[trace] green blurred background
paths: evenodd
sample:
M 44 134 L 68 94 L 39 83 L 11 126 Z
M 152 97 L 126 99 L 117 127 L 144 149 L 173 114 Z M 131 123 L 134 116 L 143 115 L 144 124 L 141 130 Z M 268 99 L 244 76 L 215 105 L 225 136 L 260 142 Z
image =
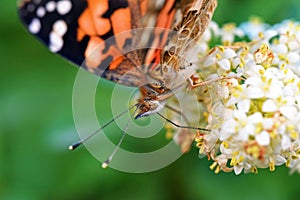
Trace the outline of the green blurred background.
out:
M 110 169 L 103 170 L 97 160 L 91 156 L 84 147 L 75 152 L 66 151 L 66 147 L 78 138 L 72 116 L 72 91 L 77 69 L 63 59 L 48 52 L 46 48 L 26 32 L 20 23 L 16 15 L 16 2 L 12 0 L 0 0 L 0 58 L 1 62 L 0 87 L 0 199 L 81 199 L 85 198 L 100 199 L 200 199 L 298 199 L 300 195 L 300 176 L 296 174 L 289 176 L 286 167 L 277 167 L 275 172 L 260 170 L 258 175 L 251 174 L 238 176 L 222 173 L 215 175 L 209 168 L 210 162 L 197 157 L 197 149 L 193 148 L 190 152 L 166 168 L 155 172 L 144 174 L 129 174 Z M 276 23 L 289 17 L 300 21 L 300 4 L 298 0 L 250 0 L 246 1 L 238 0 L 224 0 L 220 2 L 214 19 L 219 23 L 232 22 L 239 23 L 246 20 L 252 15 L 261 16 L 267 23 Z M 103 80 L 101 103 L 103 112 L 99 115 L 99 121 L 109 121 L 111 115 L 106 105 L 110 104 L 110 97 L 114 84 Z

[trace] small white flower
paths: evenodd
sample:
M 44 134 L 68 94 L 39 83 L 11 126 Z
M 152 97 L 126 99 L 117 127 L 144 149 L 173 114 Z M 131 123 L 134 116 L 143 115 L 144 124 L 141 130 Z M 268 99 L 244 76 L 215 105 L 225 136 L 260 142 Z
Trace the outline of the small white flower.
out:
M 299 40 L 297 41 L 298 40 L 293 40 L 288 42 L 288 46 L 291 51 L 299 50 L 300 47 Z
M 229 90 L 227 86 L 221 85 L 217 85 L 217 91 L 218 97 L 225 99 L 229 97 Z
M 299 61 L 300 57 L 299 52 L 291 52 L 287 54 L 287 58 L 290 64 L 297 63 Z
M 296 94 L 296 90 L 294 89 L 296 89 L 294 85 L 292 84 L 287 84 L 283 89 L 283 96 L 294 96 Z
M 245 68 L 246 69 L 245 73 L 247 76 L 248 77 L 260 77 L 262 73 L 263 75 L 265 72 L 265 70 L 263 66 L 254 64 L 254 60 L 251 64 L 250 62 L 248 63 L 247 64 Z
M 234 58 L 237 54 L 233 49 L 227 48 L 226 48 L 223 54 L 223 57 L 227 59 L 229 59 Z
M 249 99 L 245 99 L 240 101 L 237 103 L 237 109 L 245 113 L 247 113 L 249 111 L 250 107 L 250 103 L 251 103 Z
M 281 97 L 283 93 L 282 89 L 282 85 L 280 83 L 273 81 L 273 82 L 269 87 L 267 91 L 265 93 L 265 97 L 275 99 Z
M 269 145 L 270 143 L 270 136 L 268 132 L 264 131 L 259 134 L 255 136 L 255 138 L 258 143 L 259 144 L 263 146 Z
M 288 105 L 280 107 L 279 111 L 280 109 L 280 111 L 286 118 L 291 120 L 292 119 L 296 116 L 298 111 L 297 110 L 294 106 L 289 106 Z
M 265 101 L 262 106 L 262 111 L 265 112 L 274 112 L 278 110 L 278 108 L 274 100 L 269 99 Z
M 261 123 L 263 118 L 261 113 L 259 112 L 257 112 L 253 114 L 248 117 L 249 124 L 250 123 L 254 123 L 252 124 Z
M 271 130 L 273 128 L 274 124 L 274 120 L 271 118 L 264 118 L 262 121 L 264 131 L 265 130 Z
M 226 71 L 230 70 L 231 66 L 231 64 L 229 60 L 227 59 L 223 59 L 217 62 L 219 66 L 225 70 Z
M 264 97 L 264 92 L 262 88 L 254 86 L 250 86 L 246 88 L 246 92 L 248 97 L 252 99 L 256 99 Z
M 238 127 L 238 123 L 234 120 L 232 119 L 227 121 L 222 125 L 221 130 L 221 134 L 220 139 L 221 141 L 225 140 L 230 137 L 230 136 L 236 132 L 236 127 Z
M 272 48 L 275 53 L 282 54 L 287 54 L 288 52 L 288 47 L 283 43 L 281 43 L 277 45 Z
M 281 142 L 281 146 L 282 150 L 288 150 L 291 146 L 292 143 L 290 138 L 288 136 L 284 135 L 283 134 Z
M 254 135 L 253 134 L 255 130 L 255 126 L 252 124 L 247 124 L 247 125 L 243 127 L 239 127 L 238 133 L 236 137 L 236 140 L 239 141 L 248 141 L 250 135 Z
M 234 171 L 236 175 L 238 175 L 242 172 L 243 168 L 243 166 L 239 165 L 235 166 L 234 167 Z

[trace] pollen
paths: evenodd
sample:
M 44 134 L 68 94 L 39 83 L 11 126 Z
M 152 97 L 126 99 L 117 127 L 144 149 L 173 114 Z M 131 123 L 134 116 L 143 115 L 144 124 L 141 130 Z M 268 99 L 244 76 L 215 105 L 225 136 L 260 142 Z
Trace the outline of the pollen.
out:
M 214 170 L 218 164 L 219 163 L 215 162 L 211 165 L 210 166 L 209 168 L 212 170 Z
M 271 172 L 275 171 L 275 165 L 273 161 L 272 160 L 269 164 L 269 169 Z
M 299 138 L 299 134 L 294 130 L 290 132 L 292 133 L 289 135 L 291 135 L 291 139 L 296 140 Z
M 227 141 L 223 141 L 222 143 L 225 148 L 229 148 L 229 145 Z
M 224 46 L 219 46 L 219 50 L 223 53 L 225 52 L 225 50 Z
M 216 58 L 219 60 L 223 58 L 222 57 L 221 54 L 216 54 Z
M 257 174 L 258 174 L 258 169 L 256 167 L 252 167 L 254 168 L 251 168 L 251 172 Z
M 235 166 L 237 164 L 237 160 L 236 157 L 232 157 L 231 161 L 230 162 L 230 166 Z

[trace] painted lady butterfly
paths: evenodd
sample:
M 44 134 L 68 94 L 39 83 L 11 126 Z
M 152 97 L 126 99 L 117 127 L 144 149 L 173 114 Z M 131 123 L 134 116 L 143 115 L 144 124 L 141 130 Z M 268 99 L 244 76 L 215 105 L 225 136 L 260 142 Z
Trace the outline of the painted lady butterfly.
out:
M 173 90 L 182 85 L 194 74 L 195 66 L 185 60 L 186 52 L 192 50 L 196 42 L 202 35 L 212 17 L 217 4 L 217 0 L 159 0 L 155 1 L 145 0 L 22 0 L 19 6 L 19 16 L 31 34 L 36 36 L 48 46 L 49 50 L 59 54 L 81 67 L 95 74 L 117 83 L 129 86 L 139 87 L 141 95 L 136 105 L 138 111 L 136 118 L 146 116 L 157 112 L 164 107 L 165 101 L 173 95 Z

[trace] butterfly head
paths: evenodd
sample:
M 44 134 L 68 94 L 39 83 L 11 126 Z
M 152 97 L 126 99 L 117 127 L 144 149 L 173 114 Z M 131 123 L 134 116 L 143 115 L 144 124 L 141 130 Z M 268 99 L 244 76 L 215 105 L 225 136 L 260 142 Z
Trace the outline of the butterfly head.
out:
M 167 99 L 173 95 L 170 90 L 165 87 L 161 84 L 147 84 L 145 85 L 140 87 L 141 96 L 139 100 L 138 99 L 137 107 L 138 111 L 136 112 L 138 113 L 135 118 L 136 119 L 150 115 L 158 112 L 163 108 L 165 104 Z
M 135 117 L 135 119 L 136 119 L 150 115 L 158 112 L 164 107 L 165 101 L 162 101 L 162 102 L 158 100 L 149 99 L 145 98 L 146 99 L 140 99 L 138 104 L 137 105 L 138 113 Z

